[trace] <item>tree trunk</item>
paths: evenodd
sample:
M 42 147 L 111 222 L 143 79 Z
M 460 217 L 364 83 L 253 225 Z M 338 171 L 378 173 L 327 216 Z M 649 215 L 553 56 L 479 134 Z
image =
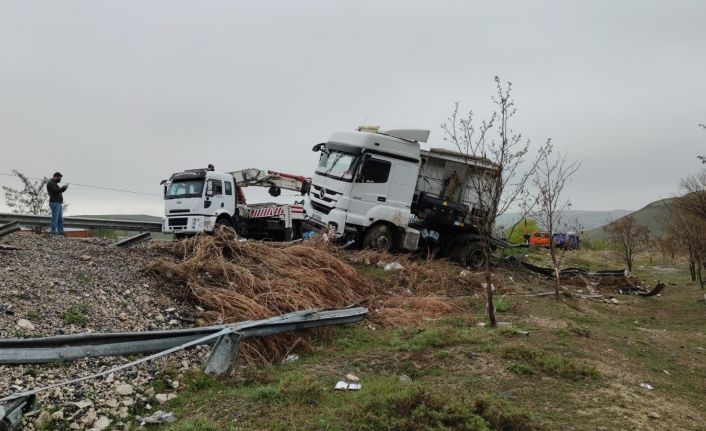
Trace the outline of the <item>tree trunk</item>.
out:
M 560 300 L 560 291 L 561 287 L 560 276 L 560 272 L 558 266 L 555 266 L 555 300 L 558 301 Z
M 496 327 L 497 325 L 494 306 L 493 302 L 492 279 L 491 274 L 490 251 L 490 246 L 491 245 L 487 244 L 485 252 L 486 256 L 485 267 L 486 291 L 487 301 L 487 307 L 488 315 L 491 327 Z

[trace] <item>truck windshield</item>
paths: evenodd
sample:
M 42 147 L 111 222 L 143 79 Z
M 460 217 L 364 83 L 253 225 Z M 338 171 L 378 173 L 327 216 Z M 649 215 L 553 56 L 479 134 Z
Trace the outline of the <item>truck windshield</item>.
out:
M 200 197 L 202 193 L 204 184 L 204 180 L 187 180 L 183 181 L 176 181 L 171 183 L 168 188 L 166 196 L 167 199 L 173 198 L 186 197 Z
M 316 173 L 327 176 L 347 180 L 351 180 L 353 177 L 359 156 L 356 155 L 336 150 L 330 150 L 327 152 L 322 152 L 318 167 Z

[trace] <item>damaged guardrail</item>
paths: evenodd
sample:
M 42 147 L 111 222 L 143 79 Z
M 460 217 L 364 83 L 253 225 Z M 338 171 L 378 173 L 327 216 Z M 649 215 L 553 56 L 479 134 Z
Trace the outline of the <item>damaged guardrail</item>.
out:
M 150 240 L 152 238 L 150 232 L 144 232 L 137 234 L 121 240 L 114 243 L 111 245 L 118 247 L 122 247 L 127 248 L 142 242 Z
M 17 221 L 11 221 L 11 222 L 4 224 L 0 226 L 0 237 L 2 237 L 8 235 L 21 229 Z
M 0 364 L 46 363 L 68 361 L 80 358 L 91 357 L 130 355 L 156 352 L 166 350 L 193 341 L 229 328 L 232 333 L 240 334 L 241 338 L 260 337 L 295 330 L 306 329 L 323 326 L 357 322 L 366 317 L 368 310 L 363 307 L 320 311 L 312 310 L 303 310 L 263 320 L 247 321 L 231 324 L 197 328 L 157 331 L 122 333 L 86 333 L 38 338 L 0 340 Z M 216 339 L 210 339 L 198 344 L 214 344 Z
M 103 376 L 197 345 L 214 344 L 206 364 L 205 372 L 215 376 L 227 376 L 234 366 L 241 340 L 252 337 L 262 337 L 295 330 L 357 322 L 365 318 L 368 312 L 367 308 L 357 307 L 337 310 L 304 310 L 262 320 L 238 322 L 234 324 L 164 331 L 124 333 L 87 333 L 28 339 L 10 339 L 0 340 L 0 364 L 16 364 L 62 362 L 84 357 L 117 356 L 156 352 L 149 356 L 90 375 L 11 395 L 0 399 L 0 431 L 14 430 L 21 426 L 21 416 L 34 408 L 36 394 L 46 390 Z

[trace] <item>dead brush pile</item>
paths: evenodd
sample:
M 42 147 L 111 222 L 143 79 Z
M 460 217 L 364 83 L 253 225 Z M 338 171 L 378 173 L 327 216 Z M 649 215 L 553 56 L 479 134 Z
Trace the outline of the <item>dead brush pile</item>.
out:
M 445 259 L 423 258 L 408 254 L 394 254 L 382 253 L 370 250 L 363 250 L 346 254 L 346 259 L 357 267 L 370 278 L 378 295 L 367 304 L 371 310 L 370 321 L 386 326 L 414 326 L 425 320 L 436 319 L 452 313 L 459 313 L 463 309 L 454 298 L 482 293 L 483 273 L 466 270 Z M 397 262 L 403 269 L 385 270 L 385 266 Z M 503 283 L 499 276 L 493 275 L 493 284 L 497 287 Z
M 326 243 L 313 241 L 296 244 L 277 244 L 252 241 L 240 241 L 232 230 L 221 230 L 213 235 L 202 235 L 162 246 L 170 257 L 156 259 L 147 265 L 146 271 L 163 279 L 174 295 L 198 304 L 206 310 L 205 317 L 214 322 L 230 323 L 239 321 L 261 319 L 304 309 L 342 308 L 362 301 L 370 292 L 369 284 L 355 269 L 337 257 Z M 241 353 L 246 359 L 279 360 L 304 339 L 291 333 L 278 336 L 247 340 Z

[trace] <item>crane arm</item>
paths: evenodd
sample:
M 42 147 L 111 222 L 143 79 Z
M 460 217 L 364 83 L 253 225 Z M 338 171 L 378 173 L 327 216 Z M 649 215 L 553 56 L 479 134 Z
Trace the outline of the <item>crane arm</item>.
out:
M 228 173 L 232 175 L 237 186 L 241 187 L 256 186 L 269 188 L 269 193 L 274 196 L 278 196 L 282 189 L 295 191 L 299 192 L 303 195 L 309 191 L 311 183 L 311 179 L 306 177 L 283 173 L 270 170 L 266 171 L 254 168 L 249 168 Z

